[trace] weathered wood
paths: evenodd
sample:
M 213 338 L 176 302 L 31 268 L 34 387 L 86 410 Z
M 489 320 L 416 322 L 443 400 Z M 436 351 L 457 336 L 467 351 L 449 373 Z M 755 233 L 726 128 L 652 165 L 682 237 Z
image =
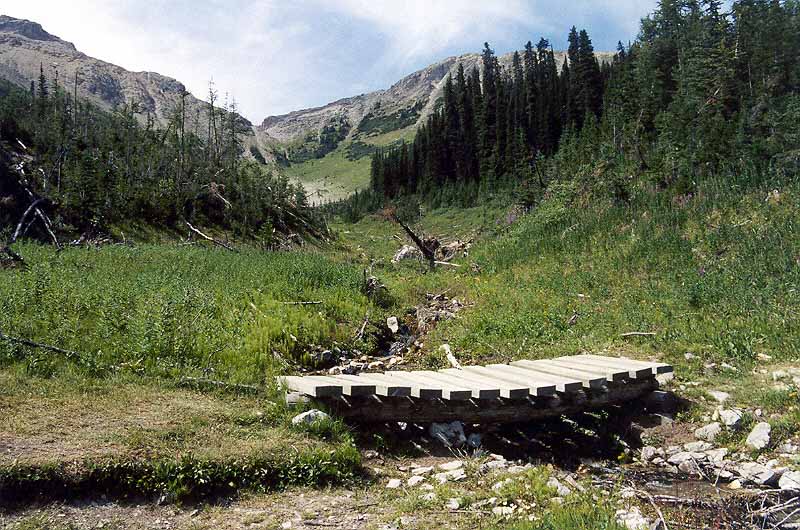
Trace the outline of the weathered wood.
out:
M 410 378 L 405 372 L 392 373 L 388 372 L 384 374 L 369 374 L 370 377 L 376 377 L 384 380 L 388 383 L 401 384 L 409 388 L 409 396 L 416 398 L 429 400 L 440 399 L 444 396 L 442 390 L 437 384 Z
M 457 387 L 452 385 L 448 385 L 420 374 L 421 373 L 397 372 L 386 372 L 387 376 L 397 378 L 426 389 L 426 393 L 431 394 L 438 391 L 438 396 L 431 399 L 439 398 L 449 400 L 467 400 L 472 398 L 472 390 L 464 387 Z M 414 396 L 413 390 L 411 395 Z
M 196 234 L 202 238 L 219 246 L 227 250 L 235 253 L 238 252 L 237 250 L 226 243 L 222 241 L 218 240 L 207 235 L 195 227 L 187 221 L 184 222 L 192 232 Z
M 386 397 L 408 397 L 427 400 L 461 401 L 474 400 L 518 399 L 558 395 L 574 402 L 582 398 L 579 394 L 584 388 L 594 391 L 603 391 L 609 383 L 619 383 L 635 380 L 648 380 L 660 373 L 672 372 L 672 367 L 665 364 L 589 355 L 535 361 L 523 360 L 514 362 L 510 365 L 468 366 L 461 369 L 406 371 L 394 371 L 378 374 L 285 377 L 280 380 L 290 389 L 316 398 L 345 396 L 356 397 L 371 395 Z
M 343 393 L 343 385 L 334 383 L 319 383 L 308 377 L 285 376 L 278 378 L 278 382 L 286 387 L 290 390 L 301 392 L 311 397 L 320 398 L 326 397 L 341 396 Z
M 475 383 L 496 385 L 500 392 L 500 397 L 507 399 L 523 399 L 531 395 L 531 390 L 527 385 L 511 383 L 497 379 L 493 379 L 459 369 L 446 369 L 441 372 L 463 381 L 467 384 Z M 544 387 L 539 387 L 533 391 L 537 392 L 532 396 L 548 396 L 555 393 L 555 386 L 551 390 Z
M 582 382 L 574 380 L 535 372 L 528 370 L 514 370 L 509 366 L 499 365 L 487 366 L 489 367 L 477 366 L 469 366 L 463 369 L 482 375 L 516 383 L 527 383 L 530 387 L 531 391 L 531 395 L 542 395 L 539 389 L 542 388 L 546 392 L 573 392 L 584 387 Z
M 432 381 L 440 381 L 443 385 L 454 386 L 458 388 L 463 388 L 471 392 L 470 398 L 481 399 L 496 399 L 501 397 L 500 389 L 495 385 L 479 382 L 468 382 L 449 375 L 445 373 L 439 372 L 426 371 L 424 372 L 411 372 L 411 374 L 417 374 L 425 376 Z
M 642 369 L 651 368 L 656 375 L 660 374 L 673 372 L 673 367 L 667 364 L 642 361 L 624 358 L 607 357 L 588 354 L 575 356 L 575 359 L 590 359 L 605 362 L 612 366 L 616 366 Z
M 383 374 L 364 374 L 359 376 L 349 375 L 342 375 L 332 376 L 337 380 L 342 380 L 343 382 L 360 381 L 375 386 L 375 394 L 379 396 L 390 397 L 407 397 L 411 396 L 412 388 L 403 382 L 395 379 L 386 378 Z
M 341 386 L 343 395 L 350 396 L 356 396 L 375 395 L 377 386 L 362 378 L 353 378 L 352 380 L 323 376 L 312 376 L 303 378 L 313 383 L 317 383 L 321 385 Z
M 608 381 L 605 376 L 600 376 L 582 371 L 550 364 L 546 361 L 520 361 L 513 364 L 514 367 L 564 378 L 567 379 L 575 379 L 580 381 L 585 388 L 601 388 L 606 385 Z
M 645 368 L 636 367 L 631 365 L 626 365 L 619 363 L 587 358 L 575 358 L 572 362 L 575 366 L 596 367 L 596 368 L 616 370 L 621 370 L 626 372 L 628 377 L 635 379 L 651 377 L 654 373 L 653 367 L 649 366 Z
M 656 388 L 658 383 L 652 378 L 620 383 L 611 383 L 607 392 L 587 391 L 583 399 L 570 399 L 568 395 L 561 399 L 531 398 L 520 400 L 473 400 L 459 401 L 425 400 L 410 398 L 385 398 L 369 397 L 346 399 L 328 398 L 319 400 L 335 414 L 353 423 L 376 424 L 391 422 L 407 422 L 422 423 L 456 421 L 471 423 L 521 423 L 558 417 L 562 415 L 575 414 L 633 400 Z

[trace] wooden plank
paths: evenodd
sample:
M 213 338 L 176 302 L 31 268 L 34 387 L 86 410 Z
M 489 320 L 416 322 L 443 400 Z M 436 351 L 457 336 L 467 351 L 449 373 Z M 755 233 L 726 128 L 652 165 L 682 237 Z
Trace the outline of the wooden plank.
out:
M 410 395 L 417 398 L 429 400 L 442 399 L 443 397 L 442 389 L 436 385 L 428 382 L 413 379 L 400 375 L 404 372 L 387 372 L 383 374 L 370 374 L 379 377 L 389 382 L 402 383 L 410 388 Z
M 552 374 L 580 378 L 602 378 L 608 381 L 621 381 L 628 378 L 628 372 L 606 367 L 592 367 L 579 365 L 557 360 L 538 360 L 534 361 L 524 360 L 509 363 L 512 366 L 516 366 L 524 368 L 542 369 Z
M 355 380 L 338 379 L 333 376 L 308 376 L 304 378 L 320 385 L 342 386 L 342 395 L 353 396 L 375 395 L 376 391 L 376 387 L 361 379 Z
M 583 387 L 596 389 L 601 388 L 607 384 L 608 380 L 604 377 L 565 368 L 548 366 L 550 365 L 536 361 L 525 361 L 531 364 L 509 366 L 512 370 L 516 369 L 526 371 L 530 370 L 537 373 L 541 373 L 580 381 Z
M 345 402 L 340 398 L 328 398 L 320 400 L 334 413 L 352 422 L 368 424 L 379 424 L 398 421 L 419 423 L 461 421 L 468 423 L 498 424 L 507 423 L 521 423 L 542 420 L 594 410 L 614 404 L 630 402 L 646 394 L 659 386 L 653 378 L 628 381 L 628 383 L 610 383 L 608 392 L 586 391 L 586 400 L 577 401 L 565 399 L 552 404 L 549 399 L 537 400 L 490 400 L 479 403 L 473 400 L 465 401 L 423 400 L 412 398 L 381 398 L 381 403 L 377 404 L 374 397 L 350 398 Z
M 597 374 L 604 377 L 609 381 L 614 381 L 618 382 L 626 380 L 631 377 L 628 370 L 623 369 L 616 367 L 598 366 L 572 361 L 567 358 L 558 358 L 554 359 L 548 359 L 535 362 L 545 362 L 552 366 L 559 366 L 589 373 Z
M 559 376 L 530 369 L 522 369 L 505 365 L 490 365 L 488 369 L 496 370 L 508 377 L 531 378 L 538 380 L 546 381 L 556 385 L 557 391 L 563 393 L 575 392 L 584 388 L 584 383 L 579 379 L 569 377 Z
M 525 399 L 532 395 L 537 396 L 547 396 L 555 394 L 555 385 L 550 390 L 546 387 L 538 387 L 531 390 L 527 384 L 509 382 L 494 378 L 486 377 L 460 369 L 452 368 L 439 371 L 463 381 L 465 384 L 480 383 L 496 385 L 499 390 L 502 398 L 511 399 Z
M 291 390 L 297 391 L 312 397 L 320 398 L 327 397 L 337 397 L 343 395 L 343 390 L 342 385 L 323 382 L 324 383 L 318 383 L 307 377 L 288 376 L 278 377 L 278 382 Z
M 406 380 L 408 382 L 426 387 L 439 393 L 438 397 L 447 400 L 468 400 L 472 398 L 472 390 L 467 388 L 454 386 L 425 376 L 419 373 L 401 372 L 386 372 L 387 377 L 394 377 Z
M 465 371 L 486 377 L 497 379 L 512 383 L 520 383 L 528 385 L 532 395 L 541 387 L 546 388 L 550 388 L 554 386 L 557 392 L 570 392 L 581 389 L 583 386 L 581 382 L 576 380 L 569 380 L 544 374 L 538 374 L 527 371 L 518 370 L 505 365 L 495 365 L 510 369 L 510 371 L 493 367 L 472 366 L 464 367 Z
M 651 377 L 654 375 L 654 371 L 652 367 L 640 368 L 629 366 L 624 366 L 617 363 L 610 363 L 602 360 L 582 358 L 563 358 L 563 362 L 568 362 L 576 366 L 596 367 L 601 369 L 622 370 L 626 370 L 628 377 L 636 379 Z
M 642 361 L 624 358 L 607 357 L 588 354 L 576 356 L 577 359 L 590 359 L 607 362 L 617 366 L 639 368 L 652 368 L 654 374 L 670 373 L 673 372 L 673 367 L 667 364 Z
M 466 389 L 471 391 L 471 397 L 477 399 L 497 399 L 501 397 L 501 393 L 498 386 L 481 382 L 470 382 L 440 372 L 426 371 L 417 371 L 409 373 L 416 375 L 418 374 L 424 376 L 433 381 L 440 381 L 445 385 L 453 386 Z
M 385 378 L 382 374 L 364 374 L 359 376 L 351 375 L 343 375 L 331 376 L 337 379 L 341 379 L 345 381 L 353 381 L 365 384 L 371 384 L 375 386 L 375 394 L 380 396 L 391 397 L 410 397 L 412 394 L 412 389 L 410 385 L 398 380 Z

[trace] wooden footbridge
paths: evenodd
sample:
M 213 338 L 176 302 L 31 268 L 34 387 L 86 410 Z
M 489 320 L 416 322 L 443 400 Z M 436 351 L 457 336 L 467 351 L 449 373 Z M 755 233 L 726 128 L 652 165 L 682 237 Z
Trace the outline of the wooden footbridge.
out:
M 299 393 L 324 404 L 336 414 L 355 422 L 376 423 L 399 421 L 422 423 L 459 420 L 476 423 L 513 423 L 581 412 L 640 398 L 658 387 L 655 375 L 672 372 L 673 368 L 666 364 L 592 355 L 580 355 L 547 360 L 523 360 L 510 363 L 447 369 L 436 371 L 393 371 L 377 374 L 283 377 L 279 380 L 290 392 Z

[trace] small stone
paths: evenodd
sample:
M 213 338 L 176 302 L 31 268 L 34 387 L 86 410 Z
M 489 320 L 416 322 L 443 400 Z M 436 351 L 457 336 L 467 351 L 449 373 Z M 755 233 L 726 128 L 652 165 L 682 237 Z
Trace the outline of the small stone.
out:
M 467 445 L 474 449 L 479 449 L 482 445 L 482 435 L 479 433 L 471 433 L 467 439 Z
M 557 491 L 558 495 L 562 497 L 570 495 L 572 493 L 570 489 L 565 486 L 555 477 L 551 477 L 547 482 L 547 486 Z
M 387 484 L 386 488 L 389 489 L 397 489 L 401 487 L 402 485 L 402 480 L 398 479 L 391 479 Z
M 508 468 L 508 472 L 511 474 L 515 475 L 523 473 L 528 469 L 530 469 L 528 467 L 524 466 L 515 465 Z
M 772 377 L 773 381 L 779 381 L 790 378 L 789 373 L 784 370 L 778 370 L 772 372 Z
M 687 360 L 692 360 L 697 358 L 698 357 L 694 354 L 690 352 L 688 352 L 684 354 L 684 358 Z
M 502 460 L 493 460 L 480 465 L 479 470 L 480 473 L 485 473 L 492 470 L 503 469 L 507 467 L 507 462 Z
M 698 441 L 684 444 L 685 450 L 691 452 L 702 452 L 707 451 L 713 448 L 713 445 L 707 442 L 703 441 Z
M 800 471 L 788 471 L 783 473 L 778 483 L 779 488 L 782 490 L 789 490 L 800 491 Z
M 617 511 L 616 516 L 617 522 L 629 530 L 650 530 L 650 521 L 644 517 L 638 507 L 634 507 L 627 510 L 623 509 Z
M 721 463 L 727 455 L 729 451 L 725 448 L 719 448 L 721 449 L 716 449 L 705 451 L 705 453 L 708 457 L 709 461 L 715 464 Z
M 498 491 L 507 485 L 508 485 L 514 482 L 513 478 L 508 478 L 496 483 L 492 486 L 492 490 L 494 491 Z
M 383 369 L 385 365 L 382 361 L 373 361 L 375 362 L 370 362 L 367 366 L 368 371 L 369 370 L 379 370 Z
M 753 462 L 747 462 L 736 467 L 734 471 L 744 480 L 760 485 L 772 485 L 777 484 L 778 476 L 773 470 L 763 465 Z
M 429 502 L 435 501 L 437 499 L 437 495 L 432 492 L 428 492 L 430 493 L 423 494 L 419 497 L 421 500 Z
M 466 478 L 466 472 L 462 469 L 455 469 L 457 470 L 449 471 L 445 472 L 434 475 L 434 477 L 441 485 L 449 481 L 458 481 L 462 480 Z
M 330 419 L 329 415 L 321 411 L 316 409 L 312 409 L 296 416 L 292 419 L 292 425 L 302 425 L 300 424 L 310 425 L 318 422 L 323 421 Z
M 679 446 L 668 446 L 666 450 L 666 455 L 671 456 L 682 451 L 682 448 Z
M 426 491 L 432 491 L 436 488 L 433 485 L 429 484 L 424 484 L 420 486 L 420 489 Z
M 514 514 L 515 508 L 506 506 L 500 506 L 492 508 L 492 513 L 497 516 L 509 516 Z
M 770 361 L 772 360 L 772 356 L 762 353 L 758 353 L 757 356 L 758 360 L 765 361 Z
M 742 489 L 742 483 L 741 481 L 737 479 L 738 480 L 734 480 L 729 483 L 728 488 L 732 490 L 737 490 Z
M 761 422 L 756 425 L 746 439 L 746 445 L 752 449 L 759 450 L 766 448 L 770 441 L 770 437 L 771 427 L 769 423 Z
M 467 442 L 462 423 L 458 421 L 448 423 L 434 423 L 430 425 L 429 432 L 430 436 L 436 440 L 440 441 L 446 448 L 455 447 L 461 447 Z
M 719 422 L 715 422 L 698 429 L 694 433 L 696 438 L 707 441 L 713 442 L 717 436 L 721 433 L 721 426 Z
M 731 409 L 727 410 L 719 410 L 719 417 L 723 424 L 727 427 L 733 429 L 739 427 L 742 421 L 743 417 L 743 411 L 736 409 Z
M 663 449 L 650 446 L 644 446 L 641 451 L 641 459 L 645 462 L 649 462 L 653 460 L 658 457 L 663 457 L 665 454 Z
M 724 370 L 735 372 L 740 371 L 734 366 L 727 363 L 722 363 L 720 367 Z
M 675 465 L 679 465 L 685 462 L 700 461 L 707 459 L 707 457 L 704 453 L 700 453 L 684 451 L 671 456 L 668 460 L 669 463 Z
M 778 452 L 791 455 L 798 453 L 798 446 L 793 444 L 789 442 L 782 443 L 777 449 Z
M 452 511 L 454 511 L 460 509 L 461 505 L 461 499 L 455 498 L 450 498 L 445 505 L 446 508 Z
M 696 461 L 692 460 L 681 462 L 678 466 L 679 471 L 688 475 L 700 475 L 700 470 L 699 466 Z
M 420 475 L 418 476 L 426 475 L 432 472 L 435 469 L 431 466 L 427 466 L 425 467 L 421 467 L 413 468 L 410 472 L 414 475 Z
M 730 395 L 728 393 L 720 391 L 709 391 L 708 394 L 719 403 L 723 403 L 729 399 Z
M 399 330 L 399 322 L 397 318 L 397 317 L 392 316 L 392 317 L 387 318 L 387 326 L 393 334 L 397 334 Z
M 407 485 L 410 487 L 414 487 L 420 484 L 425 481 L 425 477 L 423 476 L 416 475 L 411 477 L 407 480 Z
M 457 461 L 452 461 L 447 463 L 441 464 L 438 466 L 440 470 L 447 471 L 451 471 L 463 468 L 464 462 L 459 460 L 455 460 Z

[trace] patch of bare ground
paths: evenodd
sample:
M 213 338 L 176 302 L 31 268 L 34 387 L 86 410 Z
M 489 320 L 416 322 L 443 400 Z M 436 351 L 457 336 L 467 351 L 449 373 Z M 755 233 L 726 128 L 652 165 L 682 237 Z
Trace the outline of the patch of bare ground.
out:
M 181 389 L 160 389 L 145 385 L 105 383 L 89 388 L 38 381 L 21 388 L 13 386 L 13 376 L 0 374 L 0 384 L 6 383 L 6 391 L 0 395 L 0 466 L 15 463 L 32 465 L 45 463 L 78 461 L 111 457 L 136 458 L 172 457 L 190 453 L 198 457 L 221 458 L 258 452 L 280 451 L 289 447 L 302 448 L 319 442 L 279 425 L 270 425 L 262 419 L 271 405 L 268 401 L 253 397 L 207 394 Z

